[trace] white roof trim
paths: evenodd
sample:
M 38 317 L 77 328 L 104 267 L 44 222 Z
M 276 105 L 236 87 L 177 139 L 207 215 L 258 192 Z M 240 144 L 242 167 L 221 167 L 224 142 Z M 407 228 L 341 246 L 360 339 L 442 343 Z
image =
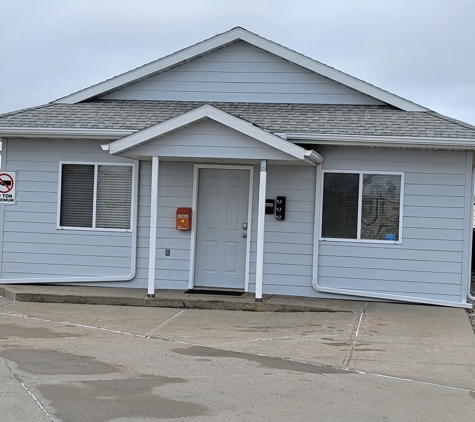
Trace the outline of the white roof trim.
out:
M 284 139 L 301 144 L 317 144 L 347 146 L 363 146 L 421 148 L 434 148 L 463 149 L 470 150 L 475 149 L 475 136 L 473 139 L 457 138 L 416 137 L 380 136 L 350 135 L 328 134 L 314 134 L 286 133 Z
M 170 68 L 237 41 L 241 40 L 323 76 L 376 99 L 406 111 L 428 111 L 425 108 L 349 75 L 323 64 L 287 48 L 261 37 L 242 28 L 238 27 L 158 60 L 95 85 L 55 101 L 57 103 L 73 104 L 106 94 L 119 88 L 136 82 L 164 71 Z
M 75 128 L 48 128 L 26 127 L 0 127 L 0 136 L 5 137 L 39 138 L 74 138 L 89 139 L 112 140 L 119 139 L 132 134 L 137 131 L 132 130 L 108 129 L 97 129 Z
M 209 105 L 205 105 L 189 112 L 133 134 L 109 144 L 109 150 L 110 154 L 118 154 L 139 146 L 152 140 L 207 118 L 211 119 L 235 130 L 239 132 L 262 142 L 267 145 L 277 149 L 297 159 L 309 161 L 315 163 L 319 163 L 323 162 L 323 157 L 313 151 L 307 150 L 259 128 L 251 124 Z

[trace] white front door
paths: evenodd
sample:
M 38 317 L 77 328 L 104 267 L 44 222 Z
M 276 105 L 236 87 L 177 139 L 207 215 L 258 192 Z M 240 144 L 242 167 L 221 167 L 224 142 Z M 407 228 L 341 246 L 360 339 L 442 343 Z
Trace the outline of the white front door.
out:
M 202 168 L 199 172 L 196 236 L 195 277 L 194 283 L 195 287 L 245 289 L 245 283 L 247 235 L 249 188 L 250 170 Z

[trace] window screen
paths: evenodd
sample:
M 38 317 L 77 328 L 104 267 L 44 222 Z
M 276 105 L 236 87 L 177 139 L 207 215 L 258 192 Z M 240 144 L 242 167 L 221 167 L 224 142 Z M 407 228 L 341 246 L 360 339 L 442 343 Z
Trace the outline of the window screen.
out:
M 130 229 L 132 185 L 132 166 L 62 164 L 60 226 L 66 227 Z
M 357 239 L 358 202 L 359 188 L 359 174 L 343 173 L 325 173 L 323 199 L 323 221 L 322 236 L 332 238 L 342 238 Z

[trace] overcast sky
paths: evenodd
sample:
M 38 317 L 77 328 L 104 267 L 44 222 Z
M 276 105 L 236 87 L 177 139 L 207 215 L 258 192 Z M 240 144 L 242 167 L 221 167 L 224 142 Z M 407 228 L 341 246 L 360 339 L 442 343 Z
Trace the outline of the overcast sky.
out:
M 475 124 L 475 0 L 0 0 L 0 113 L 47 103 L 233 28 L 239 26 L 393 93 L 446 115 Z

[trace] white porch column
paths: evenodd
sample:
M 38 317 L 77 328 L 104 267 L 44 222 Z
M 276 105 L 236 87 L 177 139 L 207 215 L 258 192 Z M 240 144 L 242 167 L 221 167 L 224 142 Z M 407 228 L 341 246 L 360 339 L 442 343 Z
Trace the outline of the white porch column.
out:
M 150 226 L 149 256 L 148 288 L 147 297 L 151 298 L 155 297 L 155 281 L 156 259 L 156 243 L 157 221 L 158 190 L 159 170 L 159 157 L 154 156 L 152 159 L 151 193 L 151 203 Z
M 255 302 L 262 302 L 263 270 L 264 237 L 265 221 L 265 205 L 266 193 L 267 171 L 267 160 L 261 160 L 260 175 L 259 191 L 258 214 L 257 237 L 257 246 L 256 269 L 256 283 Z

